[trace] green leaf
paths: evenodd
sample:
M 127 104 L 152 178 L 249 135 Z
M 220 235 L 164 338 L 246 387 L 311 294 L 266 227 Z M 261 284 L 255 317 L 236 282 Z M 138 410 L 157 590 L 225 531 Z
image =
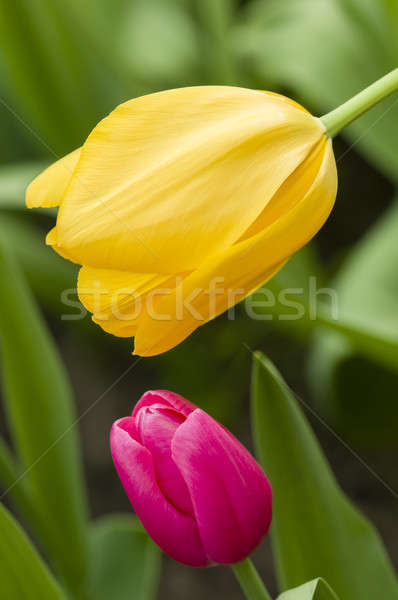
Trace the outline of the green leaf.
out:
M 277 600 L 338 600 L 337 596 L 326 582 L 322 579 L 319 578 L 312 581 L 285 592 L 280 595 Z
M 140 79 L 150 82 L 156 87 L 162 86 L 162 83 L 176 86 L 176 81 L 180 80 L 185 83 L 197 66 L 200 55 L 200 51 L 195 23 L 187 10 L 182 6 L 180 2 L 159 0 L 137 0 L 129 4 L 119 33 L 118 46 L 121 56 Z
M 259 77 L 268 85 L 281 87 L 295 92 L 308 104 L 321 113 L 328 112 L 395 67 L 398 61 L 398 47 L 396 31 L 397 16 L 393 17 L 387 1 L 362 0 L 270 0 L 266 3 L 261 0 L 250 4 L 246 22 L 239 30 L 236 45 Z M 374 108 L 346 129 L 343 134 L 378 168 L 391 178 L 398 180 L 398 158 L 396 132 L 398 125 L 398 107 L 393 96 Z
M 2 133 L 0 140 L 0 163 L 4 164 L 10 161 L 19 161 L 21 157 L 25 158 L 29 152 L 33 157 L 37 149 L 37 141 L 32 137 L 30 132 L 26 128 L 12 113 L 11 107 L 4 101 L 7 87 L 5 83 L 6 77 L 3 66 L 1 53 L 0 55 L 0 95 L 3 101 L 0 105 L 0 129 Z
M 131 600 L 132 596 L 136 600 L 153 600 L 156 596 L 159 581 L 161 553 L 140 525 L 136 517 L 128 515 L 112 515 L 94 523 L 91 533 L 91 558 L 92 562 L 91 577 L 91 587 L 92 597 L 98 600 L 108 600 L 112 598 L 119 600 Z
M 206 70 L 207 70 L 207 79 L 206 83 L 212 83 L 218 85 L 237 85 L 239 77 L 237 70 L 236 59 L 232 44 L 231 35 L 230 35 L 235 16 L 236 8 L 237 4 L 236 0 L 219 0 L 215 2 L 211 0 L 202 0 L 198 5 L 198 13 L 203 26 L 203 40 Z
M 273 365 L 257 352 L 254 359 L 252 398 L 254 435 L 260 460 L 271 481 L 274 492 L 274 514 L 272 530 L 272 541 L 278 577 L 282 590 L 297 586 L 322 575 L 341 598 L 352 600 L 373 600 L 379 598 L 398 599 L 398 584 L 389 559 L 377 532 L 347 498 L 338 485 L 315 437 L 298 403 Z
M 0 167 L 0 208 L 11 209 L 26 209 L 25 200 L 25 193 L 27 185 L 47 166 L 43 163 L 31 162 L 33 163 L 23 163 L 11 164 Z
M 19 513 L 32 528 L 35 529 L 35 525 L 40 518 L 39 513 L 34 505 L 34 500 L 26 480 L 20 477 L 21 473 L 20 468 L 11 452 L 2 438 L 0 438 L 0 488 L 8 491 L 9 496 Z
M 31 490 L 35 504 L 40 511 L 40 518 L 36 526 L 40 533 L 40 539 L 56 569 L 72 589 L 78 590 L 84 582 L 86 563 L 86 499 L 83 485 L 72 395 L 65 372 L 52 341 L 22 276 L 17 263 L 2 242 L 0 246 L 0 286 L 2 290 L 2 310 L 0 314 L 0 335 L 5 409 L 14 446 L 26 480 Z
M 0 503 L 0 565 L 1 597 L 7 600 L 66 600 L 66 597 L 31 544 L 26 535 L 7 510 Z
M 50 309 L 58 316 L 64 312 L 61 295 L 64 290 L 69 290 L 76 287 L 76 279 L 78 267 L 64 260 L 45 244 L 45 231 L 32 224 L 30 215 L 20 215 L 6 214 L 5 212 L 0 215 L 0 236 L 6 246 L 12 249 L 34 294 Z
M 347 258 L 340 270 L 333 284 L 339 296 L 339 308 L 342 319 L 347 322 L 374 335 L 389 340 L 398 347 L 398 314 L 396 309 L 398 298 L 398 275 L 396 266 L 398 261 L 398 200 L 390 208 L 360 241 Z M 396 365 L 398 370 L 398 359 Z
M 0 234 L 6 246 L 11 247 L 17 258 L 30 285 L 37 296 L 49 307 L 56 310 L 58 315 L 61 311 L 61 295 L 62 291 L 76 286 L 76 277 L 78 268 L 60 257 L 45 244 L 45 232 L 31 223 L 30 215 L 17 215 L 3 213 L 0 219 Z
M 38 149 L 53 159 L 81 145 L 91 128 L 119 102 L 129 97 L 131 88 L 125 73 L 121 73 L 115 54 L 115 32 L 108 38 L 96 31 L 96 11 L 91 15 L 79 7 L 82 3 L 59 0 L 43 0 L 33 3 L 29 0 L 22 0 L 11 5 L 5 0 L 0 0 L 0 7 L 3 17 L 0 21 L 0 44 L 2 68 L 4 72 L 6 100 L 17 119 L 26 121 L 26 128 L 36 140 Z M 113 40 L 104 45 L 104 38 Z
M 335 331 L 320 329 L 317 333 L 311 357 L 310 369 L 311 375 L 310 381 L 325 411 L 338 429 L 358 441 L 385 443 L 396 442 L 396 433 L 398 425 L 398 414 L 397 403 L 391 392 L 398 384 L 398 276 L 396 267 L 398 260 L 398 202 L 396 202 L 349 254 L 332 285 L 338 294 L 340 321 L 334 327 Z M 376 396 L 382 400 L 374 411 L 374 400 Z
M 0 485 L 4 488 L 8 487 L 17 479 L 20 474 L 14 458 L 11 453 L 8 447 L 2 438 L 0 438 Z

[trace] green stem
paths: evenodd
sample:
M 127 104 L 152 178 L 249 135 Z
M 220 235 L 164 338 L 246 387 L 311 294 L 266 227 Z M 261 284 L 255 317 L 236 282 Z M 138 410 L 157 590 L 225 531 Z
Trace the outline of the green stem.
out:
M 398 90 L 398 67 L 366 88 L 343 104 L 327 114 L 321 117 L 321 120 L 325 126 L 328 134 L 331 138 L 335 136 L 344 128 L 353 121 L 386 97 Z
M 246 596 L 247 600 L 272 600 L 272 599 L 252 562 L 249 557 L 241 562 L 231 565 L 232 569 L 233 569 L 241 587 Z

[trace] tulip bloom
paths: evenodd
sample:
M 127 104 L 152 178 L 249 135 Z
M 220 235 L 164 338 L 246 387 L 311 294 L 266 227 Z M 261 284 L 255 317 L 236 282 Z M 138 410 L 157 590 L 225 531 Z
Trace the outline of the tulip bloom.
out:
M 329 215 L 336 195 L 337 179 L 332 143 L 322 122 L 296 103 L 278 94 L 225 86 L 205 86 L 170 90 L 134 99 L 119 106 L 96 126 L 82 147 L 52 165 L 32 182 L 27 191 L 27 206 L 60 206 L 56 226 L 48 235 L 47 242 L 62 256 L 82 265 L 78 283 L 79 298 L 103 329 L 117 336 L 135 336 L 135 353 L 145 356 L 161 353 L 177 345 L 198 327 L 240 301 L 273 276 L 293 254 L 314 236 Z
M 253 551 L 267 532 L 271 521 L 272 503 L 272 492 L 270 484 L 259 465 L 235 437 L 206 413 L 178 395 L 167 391 L 152 391 L 144 394 L 135 407 L 131 417 L 125 417 L 115 422 L 111 431 L 111 450 L 116 469 L 134 509 L 149 534 L 166 553 L 176 560 L 192 566 L 204 566 L 214 563 L 230 564 L 243 560 Z

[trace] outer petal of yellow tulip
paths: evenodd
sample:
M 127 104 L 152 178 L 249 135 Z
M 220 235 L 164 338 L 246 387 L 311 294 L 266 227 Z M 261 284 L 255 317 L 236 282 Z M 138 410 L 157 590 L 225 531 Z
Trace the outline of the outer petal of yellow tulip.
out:
M 31 182 L 26 191 L 26 204 L 28 208 L 41 207 L 54 207 L 59 206 L 78 162 L 80 155 L 81 149 L 79 148 L 67 155 L 50 166 Z
M 78 285 L 78 291 L 79 297 L 84 306 L 93 314 L 93 321 L 99 325 L 107 332 L 120 337 L 132 337 L 136 333 L 138 321 L 146 311 L 150 311 L 163 286 L 167 286 L 167 290 L 178 281 L 175 277 L 163 276 L 155 274 L 129 273 L 125 271 L 115 271 L 104 269 L 95 269 L 88 267 L 82 267 L 79 272 Z M 151 292 L 152 296 L 148 297 Z
M 46 237 L 46 244 L 52 247 L 54 251 L 55 251 L 61 256 L 66 259 L 71 261 L 76 262 L 70 257 L 65 249 L 59 247 L 57 241 L 57 232 L 56 227 L 53 227 L 48 233 Z
M 230 306 L 250 294 L 274 274 L 292 254 L 305 244 L 320 228 L 332 209 L 337 189 L 337 176 L 331 141 L 324 138 L 310 159 L 300 166 L 284 184 L 272 200 L 270 206 L 275 205 L 275 220 L 258 233 L 242 241 L 204 262 L 200 268 L 185 278 L 173 293 L 160 299 L 156 309 L 161 313 L 173 315 L 170 321 L 157 321 L 145 316 L 140 320 L 135 339 L 135 353 L 144 356 L 164 352 L 181 342 L 200 325 L 224 311 Z M 187 303 L 182 314 L 176 315 L 176 298 L 179 294 Z M 212 282 L 224 291 L 218 295 L 213 293 L 213 307 L 208 303 Z M 263 224 L 267 224 L 268 216 L 264 214 Z M 227 290 L 236 294 L 232 300 Z M 282 206 L 282 216 L 277 216 Z
M 282 102 L 278 96 L 246 89 L 220 86 L 211 86 L 171 90 L 134 99 L 118 107 L 94 129 L 83 146 L 81 157 L 63 199 L 57 222 L 57 245 L 62 252 L 76 262 L 94 267 L 140 272 L 173 273 L 189 271 L 199 266 L 209 257 L 225 250 L 237 241 L 262 212 L 266 205 L 289 175 L 303 162 L 312 149 L 324 135 L 324 128 L 320 121 L 290 102 Z

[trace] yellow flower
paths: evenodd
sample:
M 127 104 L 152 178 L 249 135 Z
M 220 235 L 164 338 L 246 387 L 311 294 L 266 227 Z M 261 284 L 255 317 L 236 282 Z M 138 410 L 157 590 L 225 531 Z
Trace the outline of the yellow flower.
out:
M 81 265 L 78 286 L 79 298 L 103 329 L 118 336 L 135 336 L 135 354 L 154 355 L 176 346 L 200 325 L 219 314 L 248 295 L 267 280 L 301 247 L 314 236 L 329 215 L 336 195 L 337 177 L 331 142 L 322 123 L 293 101 L 277 94 L 223 86 L 209 86 L 170 90 L 134 99 L 119 106 L 96 126 L 82 147 L 52 165 L 29 185 L 26 202 L 29 207 L 60 206 L 56 226 L 48 235 L 47 242 L 62 256 Z

